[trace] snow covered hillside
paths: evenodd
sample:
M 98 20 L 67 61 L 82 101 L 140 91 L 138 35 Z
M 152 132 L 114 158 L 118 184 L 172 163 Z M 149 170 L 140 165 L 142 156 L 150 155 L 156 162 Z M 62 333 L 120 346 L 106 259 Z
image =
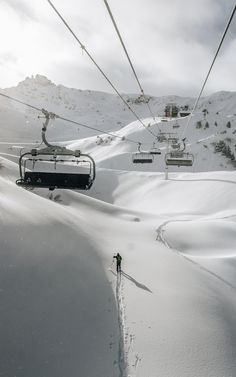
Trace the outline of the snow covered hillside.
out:
M 59 140 L 72 149 L 79 148 L 93 157 L 97 167 L 96 179 L 90 191 L 54 190 L 40 189 L 26 190 L 17 186 L 14 181 L 19 177 L 17 156 L 22 143 L 40 141 L 41 119 L 37 119 L 38 113 L 0 98 L 2 141 L 0 145 L 0 294 L 1 301 L 0 322 L 1 351 L 0 377 L 158 377 L 236 377 L 236 335 L 235 331 L 236 303 L 235 297 L 236 287 L 236 176 L 234 164 L 215 147 L 223 139 L 234 152 L 235 136 L 235 93 L 218 93 L 202 100 L 200 109 L 195 115 L 186 133 L 188 150 L 194 154 L 194 167 L 170 168 L 167 181 L 165 173 L 164 158 L 167 149 L 166 144 L 158 144 L 162 154 L 155 156 L 151 167 L 132 164 L 132 153 L 137 150 L 137 143 L 129 143 L 127 139 L 141 142 L 144 150 L 149 150 L 155 140 L 139 122 L 133 120 L 114 95 L 64 88 L 53 84 L 45 78 L 38 76 L 27 80 L 17 87 L 4 90 L 9 95 L 65 116 L 115 133 L 119 138 L 103 134 L 99 135 L 81 128 L 71 127 L 56 120 L 47 132 L 50 140 Z M 153 98 L 149 101 L 157 115 L 155 121 L 149 117 L 145 103 L 135 103 L 135 108 L 149 129 L 155 133 L 176 132 L 180 137 L 184 132 L 186 118 L 162 120 L 166 101 L 192 106 L 194 100 L 175 97 Z M 117 275 L 113 255 L 118 252 L 122 255 L 122 273 Z
M 199 106 L 186 131 L 187 118 L 168 118 L 162 123 L 166 103 L 174 102 L 180 107 L 188 106 L 190 109 L 194 103 L 194 99 L 174 96 L 160 97 L 150 97 L 149 104 L 156 119 L 150 118 L 150 113 L 146 104 L 138 101 L 138 95 L 123 95 L 137 115 L 143 119 L 146 126 L 150 125 L 152 132 L 157 135 L 161 132 L 169 132 L 172 137 L 187 138 L 188 150 L 194 153 L 195 157 L 194 171 L 233 170 L 235 163 L 230 160 L 235 153 L 236 136 L 236 116 L 235 112 L 236 92 L 219 92 L 201 100 Z M 61 85 L 55 85 L 44 76 L 36 75 L 35 77 L 27 78 L 16 87 L 2 90 L 6 94 L 38 107 L 46 109 L 67 118 L 104 131 L 117 132 L 117 135 L 142 143 L 142 149 L 147 150 L 156 140 L 139 122 L 135 120 L 133 115 L 116 95 L 105 93 L 66 88 Z M 57 119 L 51 122 L 48 132 L 49 140 L 81 140 L 73 146 L 80 147 L 83 152 L 91 152 L 101 167 L 117 169 L 125 169 L 134 170 L 129 153 L 137 150 L 137 144 L 126 142 L 121 143 L 119 140 L 89 129 L 69 123 Z M 0 112 L 1 142 L 40 142 L 43 119 L 39 118 L 40 113 L 8 99 L 0 97 Z M 164 161 L 163 157 L 166 151 L 166 145 L 156 143 L 157 146 L 163 149 L 162 158 L 155 158 L 156 162 L 147 168 L 153 171 L 164 171 Z M 216 145 L 220 142 L 231 151 L 230 158 L 220 152 L 216 152 Z M 1 145 L 1 152 L 12 153 L 12 145 Z M 135 169 L 142 170 L 141 166 L 136 166 Z
M 236 288 L 235 270 L 236 212 L 235 190 L 236 178 L 234 172 L 170 174 L 170 180 L 165 181 L 162 174 L 102 170 L 90 193 L 94 198 L 87 197 L 78 192 L 57 190 L 50 194 L 45 190 L 26 191 L 16 186 L 14 180 L 17 175 L 17 165 L 4 159 L 0 182 L 1 198 L 1 296 L 2 300 L 1 323 L 2 354 L 1 371 L 6 376 L 77 376 L 158 376 L 234 376 L 236 371 L 236 337 L 234 331 L 234 321 L 236 314 L 235 292 Z M 117 277 L 112 260 L 113 253 L 118 251 L 123 255 L 122 275 Z M 95 199 L 102 194 L 105 201 Z

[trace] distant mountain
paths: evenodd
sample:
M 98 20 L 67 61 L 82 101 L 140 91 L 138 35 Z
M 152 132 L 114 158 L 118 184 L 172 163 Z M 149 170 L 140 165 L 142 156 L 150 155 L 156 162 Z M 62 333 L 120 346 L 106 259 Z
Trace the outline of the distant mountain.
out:
M 139 129 L 137 134 L 137 125 L 130 126 L 129 124 L 136 120 L 134 116 L 127 108 L 116 94 L 87 90 L 83 90 L 56 85 L 42 74 L 26 78 L 15 87 L 0 90 L 6 94 L 38 107 L 46 109 L 62 116 L 99 129 L 103 131 L 119 131 L 122 136 L 135 138 L 142 143 L 156 142 L 144 128 Z M 235 135 L 236 131 L 236 92 L 226 92 L 222 91 L 204 98 L 200 101 L 199 106 L 185 133 L 187 118 L 174 119 L 152 126 L 155 133 L 162 132 L 174 132 L 178 138 L 186 136 L 191 148 L 198 157 L 203 160 L 196 170 L 210 170 L 210 168 L 205 169 L 204 161 L 211 159 L 219 161 L 216 166 L 212 166 L 213 170 L 234 168 L 232 162 L 218 149 L 216 144 L 223 141 L 234 155 L 236 139 Z M 29 141 L 40 141 L 43 120 L 38 117 L 42 114 L 32 109 L 4 98 L 0 96 L 0 118 L 1 140 L 12 142 Z M 54 120 L 48 130 L 48 140 L 76 140 L 94 136 L 100 133 L 80 126 L 76 126 L 59 120 Z M 156 117 L 164 117 L 164 110 L 167 103 L 174 103 L 179 107 L 193 107 L 195 99 L 171 95 L 162 97 L 148 97 L 151 110 Z M 123 94 L 125 99 L 140 118 L 144 119 L 148 118 L 147 123 L 155 123 L 151 117 L 147 104 L 139 100 L 139 94 Z M 134 151 L 137 146 L 133 145 L 122 145 L 122 152 Z M 157 167 L 163 171 L 163 163 Z M 105 161 L 109 160 L 110 156 L 104 156 Z M 92 144 L 88 142 L 83 145 Z M 199 143 L 202 139 L 206 140 Z

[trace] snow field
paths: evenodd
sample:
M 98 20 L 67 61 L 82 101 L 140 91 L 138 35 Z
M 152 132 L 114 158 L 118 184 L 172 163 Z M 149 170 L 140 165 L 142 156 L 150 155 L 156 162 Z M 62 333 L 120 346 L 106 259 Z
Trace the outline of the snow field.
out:
M 4 160 L 1 182 L 1 242 L 2 275 L 1 288 L 5 310 L 3 314 L 4 332 L 4 370 L 10 376 L 17 368 L 19 376 L 30 376 L 36 365 L 40 374 L 62 376 L 69 371 L 72 376 L 79 371 L 85 376 L 151 376 L 206 376 L 234 376 L 236 339 L 232 330 L 236 311 L 233 287 L 235 230 L 235 174 L 230 172 L 171 174 L 169 180 L 165 182 L 163 173 L 130 172 L 99 169 L 97 178 L 88 196 L 72 191 L 56 190 L 48 201 L 48 190 L 26 191 L 14 185 L 14 163 Z M 118 250 L 123 257 L 122 273 L 118 281 L 111 258 Z M 24 363 L 25 352 L 31 356 L 32 364 Z M 24 343 L 24 353 L 15 351 Z M 37 352 L 43 344 L 44 352 Z M 52 200 L 59 195 L 58 203 Z M 228 263 L 230 259 L 231 263 L 230 274 Z
M 90 191 L 86 192 L 34 190 L 27 191 L 14 185 L 18 174 L 14 145 L 1 144 L 0 212 L 0 295 L 3 309 L 0 314 L 1 352 L 0 375 L 7 377 L 63 377 L 67 376 L 100 377 L 236 377 L 236 335 L 235 330 L 236 304 L 235 300 L 236 276 L 235 228 L 236 210 L 235 190 L 236 178 L 233 168 L 221 155 L 214 153 L 214 147 L 211 143 L 227 136 L 234 142 L 234 120 L 235 94 L 222 92 L 202 100 L 201 107 L 186 135 L 188 140 L 187 149 L 195 153 L 195 165 L 189 169 L 169 168 L 169 179 L 165 181 L 164 164 L 165 145 L 159 145 L 163 153 L 150 167 L 132 165 L 131 153 L 137 151 L 137 145 L 100 135 L 104 141 L 100 145 L 96 134 L 78 127 L 79 140 L 64 141 L 75 137 L 75 128 L 56 121 L 49 130 L 49 140 L 60 138 L 64 145 L 90 153 L 97 165 L 97 177 Z M 104 93 L 82 92 L 55 85 L 38 77 L 22 83 L 16 88 L 7 89 L 6 93 L 59 113 L 67 117 L 115 132 L 120 136 L 142 141 L 142 149 L 147 150 L 154 140 L 138 122 L 127 123 L 132 120 L 117 102 L 116 97 Z M 42 124 L 35 112 L 25 110 L 1 99 L 1 126 L 3 130 L 3 141 L 16 135 L 20 139 L 32 141 L 39 136 Z M 145 124 L 150 124 L 153 131 L 172 132 L 176 120 L 161 121 L 161 116 L 154 121 L 146 117 Z M 121 275 L 117 277 L 112 258 L 115 252 L 120 252 L 123 258 Z M 156 114 L 161 114 L 168 99 L 151 98 Z M 225 130 L 225 117 L 231 113 L 232 129 Z M 178 119 L 178 134 L 182 135 L 186 119 Z M 192 105 L 193 100 L 174 97 L 170 100 Z M 143 104 L 135 106 L 142 116 L 146 116 Z M 202 111 L 206 107 L 210 110 L 205 120 Z M 195 123 L 202 120 L 202 129 L 196 129 Z M 206 119 L 210 124 L 209 129 L 205 127 Z M 219 126 L 213 126 L 216 118 Z

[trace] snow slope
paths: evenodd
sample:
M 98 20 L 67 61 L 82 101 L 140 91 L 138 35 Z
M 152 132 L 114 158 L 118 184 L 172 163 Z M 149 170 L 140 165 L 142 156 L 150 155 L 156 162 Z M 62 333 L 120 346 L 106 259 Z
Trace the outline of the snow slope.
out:
M 235 113 L 236 93 L 223 91 L 201 99 L 199 106 L 186 131 L 187 118 L 175 119 L 170 119 L 166 122 L 161 122 L 166 104 L 173 101 L 180 107 L 186 106 L 193 107 L 194 99 L 175 96 L 155 97 L 150 97 L 149 103 L 156 120 L 151 119 L 147 104 L 137 101 L 138 95 L 123 95 L 137 115 L 143 119 L 146 126 L 151 125 L 152 132 L 157 135 L 161 132 L 171 133 L 180 138 L 187 137 L 188 150 L 193 152 L 195 156 L 194 171 L 231 170 L 235 168 L 232 162 L 219 153 L 215 153 L 215 144 L 220 140 L 224 140 L 234 154 L 236 141 L 235 135 L 236 117 Z M 35 77 L 27 78 L 15 87 L 2 90 L 2 92 L 38 107 L 46 109 L 62 116 L 92 127 L 105 131 L 117 132 L 117 136 L 129 138 L 142 143 L 142 149 L 146 150 L 150 148 L 155 140 L 135 118 L 133 114 L 126 108 L 120 98 L 116 95 L 101 92 L 83 91 L 54 84 L 44 76 L 36 75 Z M 102 167 L 116 169 L 133 170 L 133 165 L 129 164 L 130 158 L 127 153 L 137 150 L 137 144 L 126 141 L 122 142 L 109 136 L 101 135 L 98 139 L 99 132 L 65 122 L 57 119 L 51 122 L 47 135 L 49 140 L 81 140 L 75 146 L 81 147 L 83 151 L 92 153 Z M 41 141 L 42 118 L 38 118 L 41 113 L 0 96 L 0 121 L 1 135 L 0 142 L 20 143 Z M 148 169 L 155 171 L 164 171 L 164 159 L 156 159 L 156 163 Z M 9 151 L 1 143 L 0 150 L 9 154 Z M 160 144 L 161 148 L 166 152 L 166 145 Z M 135 169 L 141 169 L 136 165 Z
M 4 309 L 1 313 L 1 326 L 2 352 L 1 373 L 6 376 L 63 376 L 67 375 L 96 376 L 195 376 L 233 377 L 236 371 L 236 335 L 234 331 L 234 320 L 236 315 L 235 288 L 235 255 L 232 251 L 236 236 L 235 228 L 236 204 L 234 192 L 236 180 L 235 172 L 225 172 L 193 174 L 188 173 L 174 174 L 168 182 L 164 180 L 163 174 L 102 170 L 90 193 L 94 198 L 70 191 L 55 191 L 50 197 L 46 190 L 41 191 L 42 197 L 33 192 L 20 189 L 14 185 L 14 164 L 4 160 L 0 184 L 1 200 L 1 294 Z M 111 255 L 118 250 L 123 257 L 122 275 L 117 278 Z M 108 202 L 98 200 L 105 185 Z M 211 253 L 212 245 L 217 242 L 216 251 Z M 231 275 L 226 269 L 230 263 Z
M 103 135 L 90 134 L 81 130 L 81 139 L 74 136 L 75 129 L 56 123 L 49 130 L 49 139 L 57 136 L 58 132 L 64 145 L 90 153 L 97 163 L 97 177 L 89 192 L 62 190 L 49 191 L 44 189 L 25 190 L 15 185 L 15 180 L 19 177 L 17 159 L 21 147 L 30 148 L 38 138 L 42 124 L 36 113 L 27 111 L 1 98 L 1 124 L 2 132 L 0 178 L 0 293 L 1 300 L 0 323 L 1 350 L 0 377 L 63 377 L 67 376 L 100 377 L 236 377 L 236 334 L 235 329 L 236 307 L 235 295 L 236 285 L 236 204 L 235 193 L 236 177 L 233 165 L 222 155 L 214 152 L 213 141 L 229 138 L 228 143 L 234 145 L 234 115 L 235 93 L 222 92 L 202 100 L 201 108 L 208 106 L 209 112 L 205 119 L 201 110 L 194 117 L 193 126 L 187 130 L 187 148 L 195 153 L 195 162 L 192 168 L 169 168 L 169 178 L 165 180 L 164 159 L 167 145 L 160 145 L 162 153 L 150 167 L 132 165 L 131 158 L 138 145 Z M 104 119 L 103 130 L 112 129 L 118 136 L 141 141 L 143 149 L 149 149 L 154 139 L 140 124 L 122 116 L 114 96 L 103 93 L 89 93 L 56 86 L 45 78 L 38 76 L 5 91 L 44 108 L 50 105 L 50 110 L 78 120 L 84 118 L 87 124 L 94 117 L 96 111 L 86 107 L 94 101 L 94 109 L 98 106 Z M 161 121 L 162 117 L 147 118 L 143 104 L 135 104 L 146 125 L 154 132 L 174 130 L 182 135 L 187 119 Z M 122 256 L 122 274 L 117 276 L 112 256 L 118 251 Z M 159 113 L 163 111 L 166 99 L 151 98 Z M 180 101 L 183 105 L 189 100 L 169 97 L 167 102 Z M 124 122 L 114 131 L 116 117 Z M 225 118 L 231 120 L 231 128 L 225 127 Z M 202 122 L 202 128 L 195 128 L 197 120 Z M 84 113 L 80 112 L 78 103 L 83 104 Z M 100 127 L 102 118 L 97 118 Z M 207 118 L 211 126 L 206 127 Z

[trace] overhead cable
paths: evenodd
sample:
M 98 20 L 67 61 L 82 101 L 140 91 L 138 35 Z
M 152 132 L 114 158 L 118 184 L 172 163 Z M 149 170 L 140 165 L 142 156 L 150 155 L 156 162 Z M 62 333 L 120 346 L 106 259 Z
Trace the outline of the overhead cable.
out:
M 138 144 L 141 142 L 133 140 L 129 138 L 123 137 L 110 132 L 107 132 L 91 126 L 86 125 L 82 123 L 66 118 L 54 113 L 50 112 L 53 116 L 54 117 L 65 121 L 70 123 L 78 125 L 82 127 L 100 132 L 102 134 L 106 134 L 113 137 L 133 143 Z M 37 107 L 27 103 L 15 98 L 0 92 L 0 96 L 7 98 L 18 103 L 22 104 L 26 106 L 34 109 L 44 114 L 45 114 L 46 110 Z
M 140 142 L 135 141 L 131 139 L 114 134 L 109 132 L 103 131 L 99 129 L 89 126 L 79 123 L 76 121 L 66 118 L 62 117 L 58 115 L 57 114 L 57 118 L 73 124 L 79 125 L 85 128 L 101 132 L 101 134 L 106 134 L 113 137 L 119 138 L 119 139 L 128 141 L 132 143 L 138 144 Z
M 3 93 L 0 93 L 0 96 L 3 96 L 4 97 L 12 100 L 19 103 L 31 108 L 36 110 L 42 112 L 42 109 L 38 108 L 34 106 L 24 102 L 20 100 L 10 96 Z
M 92 56 L 88 51 L 74 32 L 53 4 L 50 0 L 47 0 L 47 1 L 62 21 L 66 27 L 70 32 L 79 44 L 83 51 L 84 51 L 94 64 L 106 80 L 117 94 L 122 101 L 125 105 L 132 113 L 135 117 L 142 125 L 146 130 L 156 138 L 157 135 L 154 133 L 149 129 L 147 127 L 136 113 L 130 106 L 128 103 L 122 96 L 108 77 L 104 72 L 102 69 L 96 62 Z
M 234 16 L 236 9 L 236 2 L 233 8 L 229 19 L 227 23 L 226 27 L 220 40 L 220 42 L 217 49 L 212 62 L 209 69 L 203 84 L 199 94 L 197 98 L 193 108 L 190 115 L 189 116 L 188 121 L 185 128 L 183 132 L 183 136 L 185 134 L 186 130 L 189 125 L 194 112 L 195 112 L 196 109 L 203 92 L 204 89 L 209 77 L 215 62 L 222 45 L 229 28 L 230 25 Z
M 104 0 L 105 5 L 109 14 L 120 41 L 125 53 L 132 70 L 141 92 L 141 97 L 142 95 L 145 99 L 145 94 L 137 75 L 137 74 L 131 60 L 125 45 L 119 30 L 116 22 L 112 13 L 109 5 L 107 0 Z M 145 102 L 148 108 L 150 113 L 154 120 L 155 122 L 155 117 L 148 102 Z
M 144 94 L 144 92 L 137 75 L 133 65 L 131 61 L 130 57 L 124 43 L 117 25 L 115 20 L 108 3 L 107 0 L 104 0 L 105 5 L 107 9 L 113 24 L 118 35 L 120 41 L 125 52 L 126 56 L 128 60 L 132 70 L 137 82 L 139 87 L 142 94 Z

